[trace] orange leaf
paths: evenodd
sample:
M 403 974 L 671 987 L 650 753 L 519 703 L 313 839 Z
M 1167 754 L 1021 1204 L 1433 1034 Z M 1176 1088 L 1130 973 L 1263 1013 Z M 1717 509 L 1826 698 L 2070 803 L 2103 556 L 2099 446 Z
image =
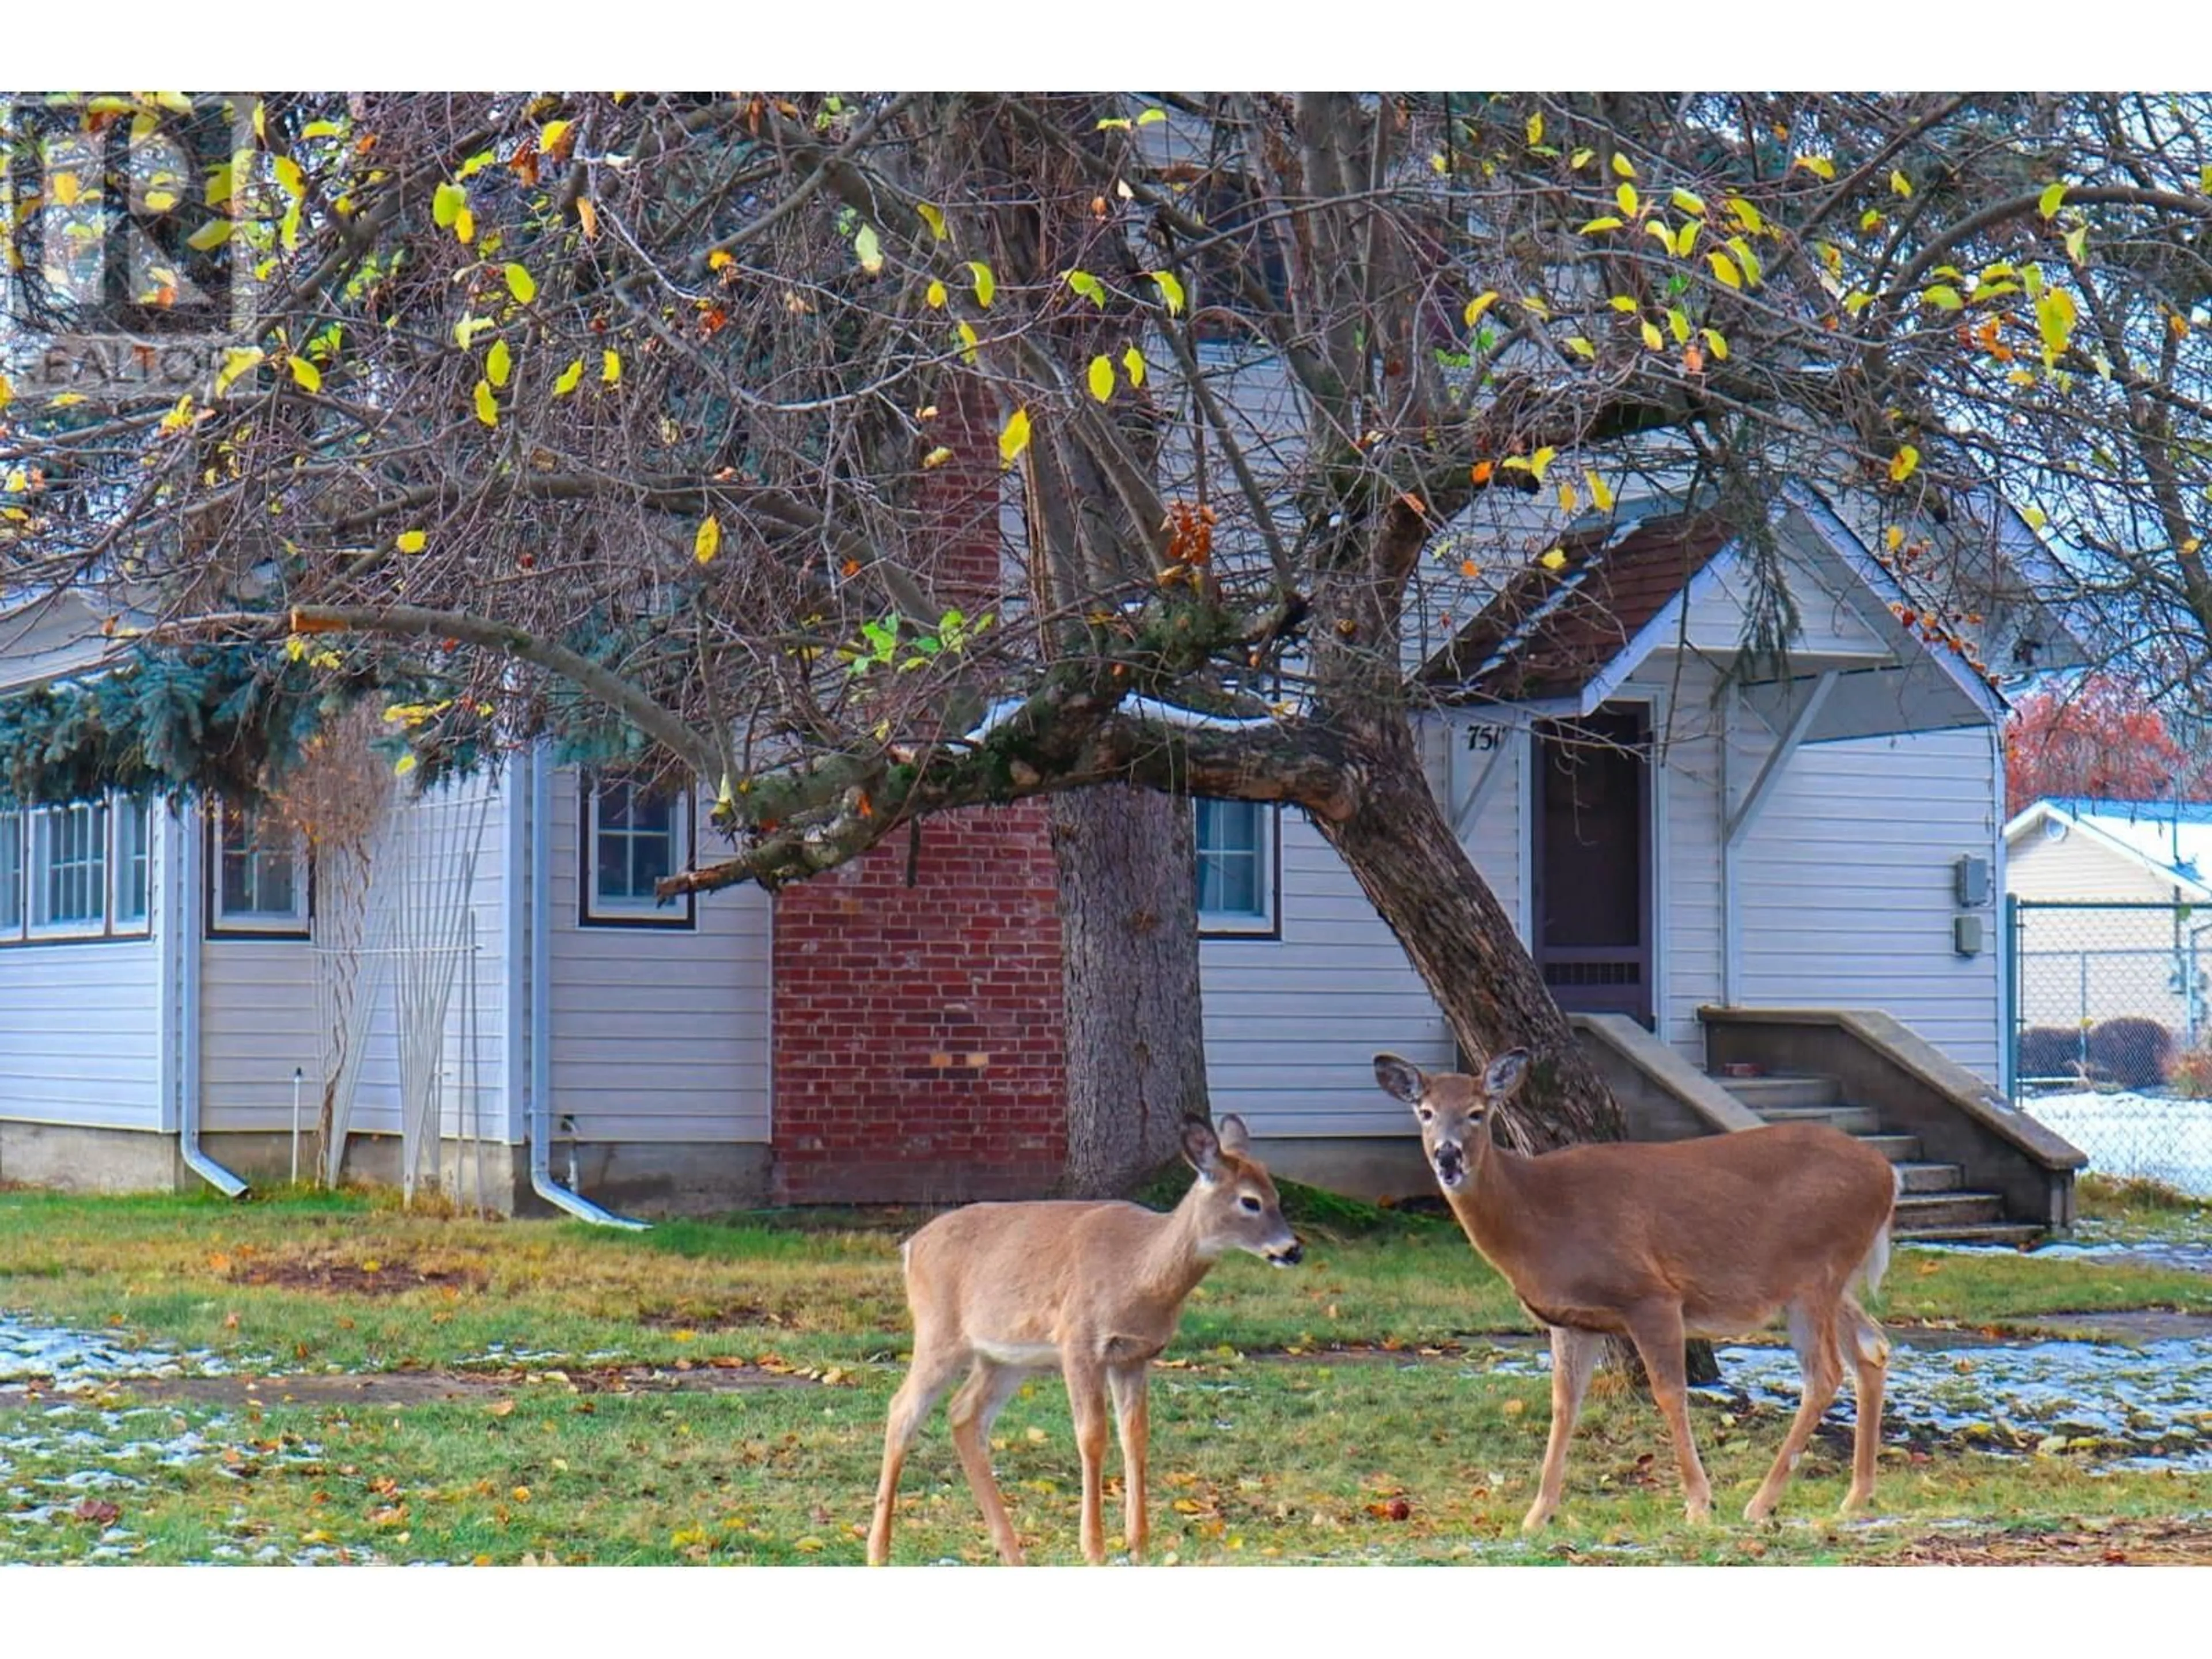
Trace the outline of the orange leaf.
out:
M 1492 461 L 1486 459 L 1475 463 L 1472 469 L 1472 482 L 1478 485 L 1486 484 L 1495 471 L 1495 465 Z

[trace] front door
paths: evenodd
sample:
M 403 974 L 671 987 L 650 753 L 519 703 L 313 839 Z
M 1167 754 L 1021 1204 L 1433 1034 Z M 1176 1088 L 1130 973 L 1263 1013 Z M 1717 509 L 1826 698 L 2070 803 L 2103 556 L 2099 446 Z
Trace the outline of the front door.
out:
M 1650 1028 L 1653 1024 L 1650 728 L 1646 705 L 1615 703 L 1579 720 L 1540 724 L 1534 732 L 1533 804 L 1534 957 L 1546 982 L 1563 1010 L 1627 1013 Z

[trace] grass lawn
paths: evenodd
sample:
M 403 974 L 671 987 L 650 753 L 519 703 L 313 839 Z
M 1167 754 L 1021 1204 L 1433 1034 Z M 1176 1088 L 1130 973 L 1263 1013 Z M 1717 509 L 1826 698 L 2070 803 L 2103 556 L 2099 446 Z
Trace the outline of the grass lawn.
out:
M 669 1562 L 859 1561 L 888 1396 L 902 1371 L 906 1320 L 895 1254 L 902 1218 L 760 1216 L 619 1235 L 566 1222 L 486 1223 L 407 1214 L 363 1194 L 95 1199 L 0 1192 L 0 1315 L 202 1352 L 259 1383 L 112 1382 L 95 1394 L 0 1389 L 0 1561 L 88 1559 Z M 1993 1455 L 1962 1437 L 1890 1437 L 1877 1524 L 1833 1524 L 1844 1484 L 1844 1438 L 1816 1440 L 1772 1529 L 1685 1528 L 1662 1427 L 1646 1400 L 1601 1391 L 1577 1437 L 1564 1522 L 1531 1545 L 1517 1534 L 1546 1432 L 1549 1389 L 1513 1299 L 1447 1221 L 1364 1211 L 1309 1198 L 1307 1266 L 1285 1273 L 1237 1257 L 1200 1288 L 1153 1388 L 1155 1555 L 1186 1560 L 1863 1560 L 1994 1552 L 2044 1534 L 2101 1553 L 2203 1553 L 2212 1473 L 2118 1469 L 2099 1453 Z M 1891 1325 L 2037 1329 L 2066 1314 L 2153 1310 L 2212 1316 L 2212 1276 L 2136 1261 L 1899 1250 L 1880 1312 Z M 1033 1560 L 1075 1561 L 1075 1453 L 1057 1381 L 1025 1389 L 997 1427 L 1000 1476 Z M 985 1561 L 991 1553 L 939 1417 L 908 1464 L 895 1559 Z M 1783 1433 L 1787 1407 L 1700 1399 L 1696 1425 L 1724 1515 L 1740 1509 Z M 2115 1199 L 2098 1208 L 2100 1238 L 2202 1237 L 2202 1220 Z

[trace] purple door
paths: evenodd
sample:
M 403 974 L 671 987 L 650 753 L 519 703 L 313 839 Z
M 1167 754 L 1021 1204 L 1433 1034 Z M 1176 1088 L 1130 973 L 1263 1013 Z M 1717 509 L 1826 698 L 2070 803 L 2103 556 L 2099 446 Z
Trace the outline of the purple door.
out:
M 1546 983 L 1564 1011 L 1626 1013 L 1650 1028 L 1653 1025 L 1650 733 L 1644 704 L 1607 704 L 1587 719 L 1537 726 L 1533 757 L 1534 955 Z

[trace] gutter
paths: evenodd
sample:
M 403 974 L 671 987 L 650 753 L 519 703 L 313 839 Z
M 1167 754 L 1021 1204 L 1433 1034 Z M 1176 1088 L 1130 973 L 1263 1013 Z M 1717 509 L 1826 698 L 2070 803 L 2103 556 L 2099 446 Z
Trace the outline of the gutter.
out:
M 204 839 L 192 814 L 178 812 L 174 879 L 178 889 L 178 902 L 169 912 L 176 920 L 178 1025 L 179 1146 L 186 1167 L 228 1197 L 237 1200 L 248 1194 L 248 1183 L 210 1158 L 201 1147 L 201 1024 L 202 911 L 204 890 L 203 853 Z
M 532 746 L 530 757 L 529 885 L 531 912 L 529 1007 L 530 1176 L 537 1196 L 572 1216 L 591 1224 L 636 1231 L 647 1230 L 647 1224 L 613 1214 L 554 1182 L 550 1171 L 550 924 L 551 767 L 543 739 Z

